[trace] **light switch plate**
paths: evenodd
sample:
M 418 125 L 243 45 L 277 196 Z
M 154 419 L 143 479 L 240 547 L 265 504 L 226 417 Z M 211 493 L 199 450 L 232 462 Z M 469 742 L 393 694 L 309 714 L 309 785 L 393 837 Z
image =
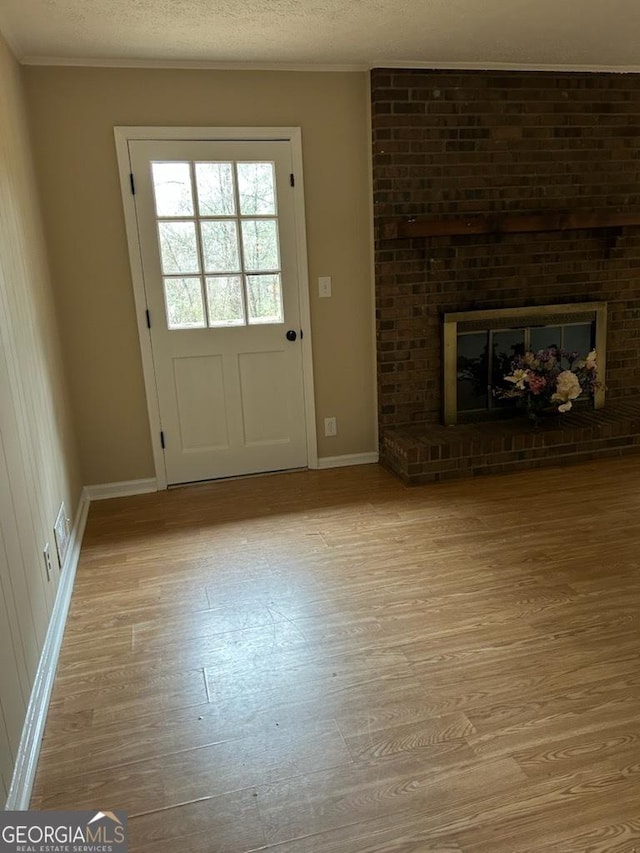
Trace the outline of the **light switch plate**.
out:
M 330 276 L 322 276 L 318 278 L 319 290 L 319 297 L 324 298 L 331 297 L 332 293 L 332 281 Z

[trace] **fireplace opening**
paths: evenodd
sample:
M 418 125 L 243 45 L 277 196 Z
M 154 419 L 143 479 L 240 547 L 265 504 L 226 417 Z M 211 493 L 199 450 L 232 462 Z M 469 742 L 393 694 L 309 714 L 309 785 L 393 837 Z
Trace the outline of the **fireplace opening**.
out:
M 558 305 L 451 313 L 444 315 L 444 422 L 448 425 L 473 421 L 497 419 L 517 415 L 515 400 L 503 398 L 495 392 L 504 386 L 504 377 L 511 372 L 511 363 L 519 356 L 553 348 L 574 354 L 576 360 L 584 359 L 593 348 L 597 351 L 600 384 L 593 399 L 594 408 L 600 408 L 604 403 L 604 372 L 606 360 L 606 303 L 581 303 L 569 305 Z M 563 357 L 562 367 L 569 370 L 571 361 Z M 590 404 L 586 396 L 582 402 Z

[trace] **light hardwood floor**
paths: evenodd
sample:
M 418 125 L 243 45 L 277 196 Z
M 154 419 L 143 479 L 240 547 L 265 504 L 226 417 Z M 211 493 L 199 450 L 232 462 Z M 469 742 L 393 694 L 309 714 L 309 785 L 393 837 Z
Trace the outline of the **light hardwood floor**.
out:
M 242 853 L 263 848 L 282 853 L 629 853 L 640 847 L 640 458 L 626 459 L 409 489 L 377 466 L 279 475 L 207 485 L 92 504 L 33 797 L 33 807 L 123 809 L 130 815 L 131 853 Z

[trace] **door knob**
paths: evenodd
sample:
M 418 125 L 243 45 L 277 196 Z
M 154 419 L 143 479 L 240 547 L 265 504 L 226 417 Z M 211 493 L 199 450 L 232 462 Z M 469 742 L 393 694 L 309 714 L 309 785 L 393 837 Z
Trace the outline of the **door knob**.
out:
M 288 330 L 286 333 L 286 338 L 287 340 L 292 342 L 296 340 L 297 338 L 297 334 L 295 330 Z

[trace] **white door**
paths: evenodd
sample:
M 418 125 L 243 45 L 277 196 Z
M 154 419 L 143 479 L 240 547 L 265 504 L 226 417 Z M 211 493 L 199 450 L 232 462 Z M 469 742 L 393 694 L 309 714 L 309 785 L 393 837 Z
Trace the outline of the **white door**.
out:
M 148 311 L 155 377 L 168 484 L 307 466 L 307 451 L 291 148 L 289 141 L 166 141 L 130 140 L 129 145 L 142 268 Z

